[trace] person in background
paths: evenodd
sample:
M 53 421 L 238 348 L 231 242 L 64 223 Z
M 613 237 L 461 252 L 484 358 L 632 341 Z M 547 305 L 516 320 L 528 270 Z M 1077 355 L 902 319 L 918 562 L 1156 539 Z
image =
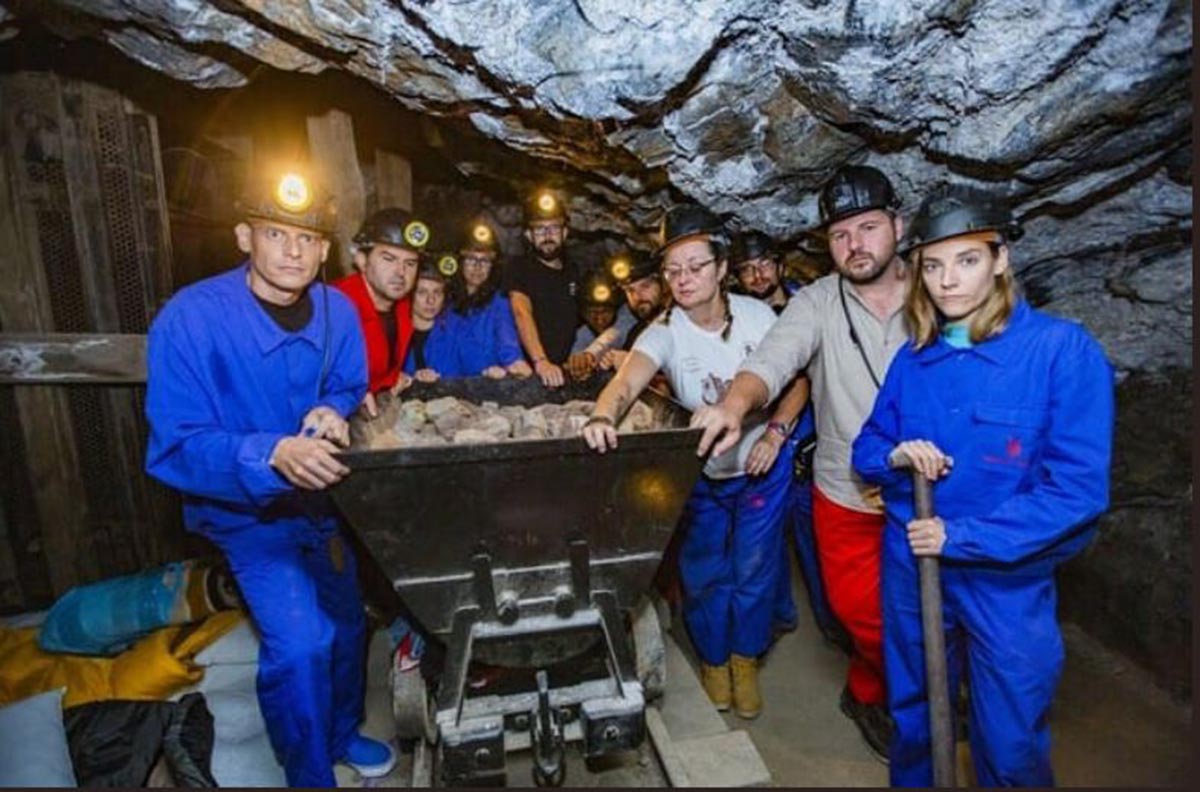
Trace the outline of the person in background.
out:
M 481 375 L 494 378 L 510 375 L 523 378 L 532 375 L 533 369 L 524 358 L 508 298 L 500 289 L 502 275 L 499 260 L 499 247 L 494 229 L 482 219 L 470 223 L 459 247 L 459 269 L 450 282 L 450 308 L 456 316 L 458 367 L 467 376 Z
M 349 297 L 357 312 L 365 341 L 369 375 L 368 394 L 363 401 L 369 415 L 377 414 L 375 395 L 384 391 L 402 389 L 407 383 L 401 371 L 412 333 L 411 314 L 411 293 L 415 285 L 417 268 L 430 237 L 429 227 L 410 212 L 397 208 L 386 208 L 374 213 L 364 221 L 353 241 L 355 246 L 354 263 L 357 272 L 333 282 L 333 286 Z
M 506 273 L 508 278 L 507 289 L 521 344 L 537 375 L 546 387 L 561 387 L 565 381 L 562 366 L 569 355 L 579 321 L 575 300 L 580 278 L 579 270 L 571 260 L 564 256 L 564 245 L 569 233 L 567 213 L 562 201 L 547 189 L 530 194 L 524 205 L 525 237 L 531 247 L 532 256 L 517 261 Z
M 1082 326 L 1035 311 L 1020 295 L 1012 273 L 1010 244 L 1022 235 L 1006 204 L 996 196 L 968 187 L 951 186 L 926 196 L 914 218 L 907 241 L 914 273 L 904 310 L 914 337 L 895 357 L 873 408 L 853 446 L 853 464 L 864 479 L 882 486 L 887 519 L 883 547 L 884 648 L 890 707 L 896 728 L 891 750 L 890 781 L 897 786 L 931 786 L 933 779 L 917 561 L 924 556 L 940 559 L 949 691 L 956 694 L 964 669 L 970 680 L 968 739 L 979 785 L 1053 787 L 1048 720 L 1065 653 L 1056 617 L 1055 568 L 1083 550 L 1095 536 L 1095 520 L 1107 507 L 1114 415 L 1114 376 L 1101 347 Z M 911 468 L 932 481 L 937 517 L 915 520 Z
M 882 656 L 882 618 L 879 591 L 879 563 L 884 519 L 878 488 L 862 481 L 850 466 L 849 449 L 872 405 L 891 359 L 907 339 L 902 307 L 907 286 L 906 271 L 895 249 L 904 224 L 895 211 L 898 203 L 889 180 L 874 167 L 851 165 L 839 169 L 823 188 L 818 200 L 822 227 L 836 271 L 797 292 L 769 333 L 743 366 L 719 405 L 702 407 L 693 414 L 693 425 L 704 429 L 697 454 L 721 453 L 738 442 L 744 415 L 776 398 L 803 370 L 811 381 L 817 439 L 814 461 L 813 518 L 822 577 L 834 613 L 853 639 L 854 649 L 839 707 L 856 724 L 869 749 L 884 762 L 891 739 Z
M 791 388 L 795 398 L 801 398 L 795 389 L 804 388 L 804 408 L 787 438 L 768 436 L 767 440 L 778 440 L 782 445 L 781 455 L 793 466 L 794 474 L 785 522 L 790 526 L 796 553 L 815 623 L 827 642 L 852 654 L 852 642 L 829 605 L 821 579 L 820 567 L 812 521 L 812 459 L 816 444 L 815 425 L 812 410 L 807 408 L 808 380 L 802 375 Z M 778 315 L 782 313 L 791 298 L 800 288 L 799 284 L 783 277 L 778 251 L 771 239 L 761 232 L 751 231 L 735 236 L 731 246 L 731 264 L 742 292 L 765 302 Z M 780 587 L 775 612 L 776 632 L 788 632 L 795 629 L 799 619 L 792 591 L 789 560 L 784 563 L 780 577 Z
M 615 281 L 605 272 L 597 271 L 585 276 L 578 294 L 579 312 L 582 322 L 577 331 L 572 351 L 565 365 L 567 372 L 577 381 L 586 379 L 597 370 L 605 367 L 606 353 L 617 346 L 636 321 L 621 299 L 622 295 Z
M 801 287 L 797 282 L 783 278 L 783 267 L 777 250 L 772 240 L 760 231 L 746 231 L 735 237 L 731 247 L 731 266 L 740 288 L 745 294 L 764 301 L 779 314 L 787 304 L 789 299 Z
M 749 417 L 742 443 L 710 458 L 686 505 L 679 529 L 684 532 L 679 558 L 684 620 L 700 659 L 702 684 L 717 710 L 733 708 L 740 717 L 755 718 L 764 706 L 758 683 L 758 659 L 771 642 L 771 619 L 782 552 L 782 521 L 791 474 L 790 465 L 771 464 L 758 441 L 771 425 L 782 428 L 796 416 L 775 411 L 772 415 L 762 410 Z M 616 425 L 661 367 L 679 401 L 690 409 L 717 402 L 738 367 L 775 322 L 775 314 L 758 300 L 726 293 L 728 242 L 717 218 L 701 207 L 681 204 L 667 212 L 662 223 L 660 253 L 663 277 L 671 293 L 672 305 L 646 328 L 610 383 L 602 391 L 582 433 L 590 448 L 602 454 L 618 448 Z
M 623 291 L 630 312 L 637 321 L 627 332 L 619 348 L 609 349 L 601 360 L 601 367 L 605 369 L 618 369 L 634 343 L 647 326 L 667 305 L 669 293 L 664 286 L 656 259 L 640 251 L 621 251 L 609 261 L 607 267 L 609 273 Z
M 396 763 L 394 750 L 357 732 L 363 715 L 366 623 L 353 552 L 343 543 L 335 511 L 323 491 L 349 474 L 336 452 L 350 442 L 346 416 L 357 408 L 368 390 L 366 347 L 353 304 L 339 291 L 314 282 L 329 250 L 335 215 L 329 198 L 299 172 L 265 174 L 252 180 L 240 202 L 235 238 L 246 258 L 230 271 L 192 284 L 175 294 L 154 320 L 148 335 L 146 412 L 151 432 L 145 463 L 148 474 L 183 493 L 185 527 L 211 540 L 226 558 L 260 638 L 256 694 L 271 744 L 292 787 L 335 787 L 334 762 L 345 762 L 369 779 L 386 775 Z
M 440 256 L 435 263 L 424 262 L 419 269 L 412 300 L 412 319 L 413 331 L 408 354 L 404 362 L 404 372 L 419 382 L 434 382 L 444 376 L 466 376 L 460 366 L 458 351 L 459 320 L 453 312 L 445 310 L 448 283 L 459 270 L 459 262 L 454 255 L 448 253 Z

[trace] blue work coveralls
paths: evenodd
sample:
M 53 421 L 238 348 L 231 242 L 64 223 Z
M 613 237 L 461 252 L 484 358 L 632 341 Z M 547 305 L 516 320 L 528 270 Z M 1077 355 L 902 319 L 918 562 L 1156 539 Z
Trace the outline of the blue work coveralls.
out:
M 506 367 L 522 359 L 523 354 L 509 300 L 506 295 L 497 291 L 485 305 L 462 314 L 457 314 L 456 341 L 459 369 L 464 376 L 477 376 L 490 366 Z
M 426 337 L 423 348 L 424 368 L 432 369 L 443 377 L 456 377 L 469 375 L 462 367 L 458 354 L 460 317 L 451 311 L 443 310 L 435 319 Z M 418 369 L 415 354 L 416 344 L 411 341 L 402 369 L 406 374 L 413 375 Z
M 786 555 L 786 533 L 790 528 L 795 544 L 795 550 L 805 588 L 816 625 L 824 632 L 836 629 L 838 624 L 828 603 L 822 583 L 813 527 L 812 482 L 810 468 L 805 479 L 793 478 L 789 488 L 788 503 L 784 517 L 785 531 L 781 534 L 784 556 L 779 577 L 779 585 L 774 614 L 774 622 L 778 629 L 789 630 L 798 623 L 798 615 L 791 585 L 790 563 Z M 802 412 L 796 425 L 780 452 L 780 456 L 794 470 L 795 460 L 804 442 L 813 436 L 815 428 L 812 410 L 811 405 Z
M 150 430 L 146 472 L 183 493 L 185 527 L 210 539 L 224 552 L 262 640 L 256 690 L 271 742 L 292 786 L 336 786 L 332 764 L 342 756 L 361 719 L 364 689 L 365 620 L 352 552 L 341 544 L 333 508 L 326 495 L 298 490 L 268 464 L 272 451 L 282 438 L 299 433 L 303 417 L 316 406 L 326 405 L 345 417 L 359 405 L 367 388 L 365 348 L 356 312 L 344 294 L 316 283 L 310 289 L 314 316 L 298 333 L 282 330 L 256 301 L 247 284 L 248 263 L 182 289 L 164 307 L 149 330 L 147 412 Z
M 952 471 L 933 486 L 934 510 L 945 523 L 946 538 L 940 560 L 950 691 L 956 694 L 964 663 L 970 686 L 969 734 L 977 779 L 984 786 L 1052 786 L 1048 714 L 1063 663 L 1063 645 L 1056 618 L 1055 567 L 1084 549 L 1095 533 L 1094 521 L 1106 509 L 1114 415 L 1114 378 L 1101 347 L 1081 326 L 1034 311 L 1023 300 L 1018 302 L 1005 331 L 967 349 L 955 349 L 942 338 L 920 350 L 905 345 L 890 367 L 873 410 L 853 446 L 852 463 L 865 480 L 882 485 L 886 514 L 882 566 L 884 656 L 890 709 L 896 728 L 890 755 L 891 782 L 897 786 L 931 786 L 932 774 L 917 565 L 906 538 L 906 524 L 915 517 L 910 471 L 890 469 L 887 458 L 899 441 L 929 439 L 953 459 Z
M 741 475 L 721 480 L 702 475 L 686 503 L 681 522 L 686 533 L 680 549 L 679 566 L 684 595 L 683 618 L 701 661 L 716 667 L 729 661 L 731 653 L 753 658 L 768 650 L 772 633 L 772 618 L 778 594 L 778 580 L 783 564 L 782 526 L 792 479 L 792 463 L 782 452 L 765 476 Z

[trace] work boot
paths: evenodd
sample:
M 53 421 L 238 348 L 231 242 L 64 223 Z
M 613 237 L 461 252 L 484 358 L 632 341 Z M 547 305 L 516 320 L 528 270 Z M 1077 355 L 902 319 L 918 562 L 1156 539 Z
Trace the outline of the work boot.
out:
M 762 712 L 762 700 L 758 683 L 758 662 L 756 658 L 733 654 L 730 662 L 733 692 L 733 701 L 736 714 L 740 717 L 746 719 L 756 718 Z
M 846 686 L 841 693 L 840 710 L 855 723 L 868 747 L 877 759 L 883 763 L 888 764 L 893 731 L 893 725 L 884 705 L 873 705 L 860 702 L 854 698 Z
M 726 663 L 716 666 L 700 663 L 700 669 L 703 688 L 718 711 L 727 711 L 730 707 L 732 695 L 730 673 L 730 665 Z

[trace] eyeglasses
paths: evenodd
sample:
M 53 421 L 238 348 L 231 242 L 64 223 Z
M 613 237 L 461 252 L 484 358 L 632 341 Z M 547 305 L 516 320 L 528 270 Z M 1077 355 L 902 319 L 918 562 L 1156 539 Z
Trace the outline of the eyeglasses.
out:
M 700 262 L 696 262 L 688 264 L 682 267 L 664 267 L 662 270 L 662 275 L 669 283 L 679 279 L 685 271 L 690 275 L 695 276 L 699 274 L 704 268 L 716 261 L 715 257 Z
M 530 230 L 533 236 L 546 236 L 558 234 L 563 230 L 564 226 L 558 223 L 532 226 Z
M 748 276 L 752 271 L 762 275 L 767 275 L 771 273 L 776 266 L 775 262 L 764 259 L 755 261 L 747 261 L 740 264 L 735 268 L 735 273 L 740 277 Z
M 464 267 L 471 266 L 483 267 L 491 264 L 491 258 L 486 256 L 462 256 L 462 263 Z

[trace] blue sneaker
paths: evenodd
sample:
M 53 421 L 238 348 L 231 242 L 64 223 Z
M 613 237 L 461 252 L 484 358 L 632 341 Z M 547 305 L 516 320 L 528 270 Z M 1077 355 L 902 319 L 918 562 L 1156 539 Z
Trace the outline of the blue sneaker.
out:
M 364 778 L 378 778 L 388 775 L 396 765 L 397 758 L 394 750 L 386 743 L 357 734 L 350 740 L 341 762 L 349 766 Z

